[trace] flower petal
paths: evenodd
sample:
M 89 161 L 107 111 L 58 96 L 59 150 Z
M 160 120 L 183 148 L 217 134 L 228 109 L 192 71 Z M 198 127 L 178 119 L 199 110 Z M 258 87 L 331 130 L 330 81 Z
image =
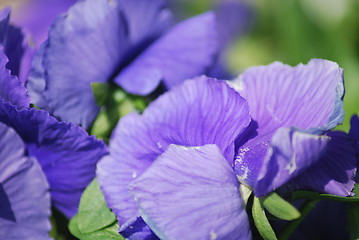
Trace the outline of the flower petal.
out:
M 42 44 L 35 54 L 32 61 L 32 65 L 26 85 L 31 101 L 31 102 L 36 104 L 36 106 L 42 109 L 46 109 L 49 110 L 48 102 L 45 97 L 44 94 L 46 88 L 45 75 L 45 70 L 42 63 L 46 44 Z
M 207 144 L 216 144 L 220 149 L 230 164 L 233 162 L 234 150 L 233 142 L 240 133 L 246 128 L 250 121 L 249 110 L 246 101 L 235 91 L 228 86 L 226 82 L 204 77 L 188 80 L 182 85 L 163 95 L 147 107 L 142 116 L 135 113 L 128 115 L 121 119 L 110 140 L 110 156 L 103 158 L 98 165 L 97 174 L 99 182 L 104 192 L 105 198 L 110 207 L 118 217 L 120 225 L 133 223 L 138 216 L 137 207 L 128 192 L 127 185 L 144 172 L 160 154 L 166 150 L 169 144 L 174 144 L 186 146 L 199 146 Z
M 128 25 L 128 33 L 129 41 L 131 45 L 130 55 L 131 58 L 140 53 L 155 40 L 168 30 L 173 23 L 173 17 L 171 11 L 167 8 L 165 0 L 150 0 L 152 1 L 144 0 L 122 0 L 118 2 Z
M 256 196 L 262 196 L 268 194 L 289 181 L 290 180 L 298 176 L 314 164 L 319 161 L 320 157 L 328 146 L 328 142 L 330 141 L 330 137 L 321 135 L 315 135 L 311 134 L 291 128 L 281 128 L 276 132 L 271 141 L 269 149 L 260 168 L 253 188 Z M 255 172 L 252 176 L 256 174 Z
M 351 195 L 351 192 L 354 187 L 354 178 L 356 173 L 357 167 L 356 147 L 351 137 L 344 132 L 334 131 L 327 134 L 331 137 L 326 150 L 317 163 L 312 166 L 302 174 L 291 182 L 290 185 L 295 189 L 305 189 L 342 196 L 346 196 Z
M 30 64 L 32 57 L 34 53 L 34 49 L 30 46 L 29 41 L 29 36 L 16 26 L 9 24 L 10 12 L 10 8 L 5 8 L 0 11 L 0 44 L 4 47 L 4 51 L 6 55 L 9 59 L 9 61 L 6 65 L 7 69 L 9 69 L 13 75 L 17 76 L 22 84 L 24 85 L 26 81 L 30 68 Z
M 257 122 L 261 133 L 267 133 L 272 132 L 281 127 L 297 127 L 303 129 L 320 128 L 324 131 L 333 128 L 342 122 L 344 114 L 342 103 L 342 99 L 344 95 L 343 74 L 343 70 L 335 63 L 327 60 L 313 59 L 306 65 L 301 64 L 293 67 L 277 62 L 267 66 L 251 67 L 241 75 L 238 83 L 236 83 L 242 96 L 248 100 L 250 106 L 252 118 Z
M 0 43 L 2 43 L 3 44 L 6 38 L 7 28 L 8 28 L 9 18 L 11 10 L 10 7 L 6 7 L 2 9 L 0 9 Z
M 247 99 L 250 106 L 251 115 L 254 121 L 253 125 L 257 125 L 241 137 L 241 144 L 238 144 L 238 154 L 241 160 L 234 165 L 238 175 L 245 179 L 245 183 L 253 186 L 256 176 L 263 163 L 263 160 L 266 154 L 270 140 L 277 129 L 281 127 L 295 127 L 309 131 L 314 134 L 323 134 L 324 132 L 333 128 L 342 122 L 344 113 L 342 105 L 342 99 L 344 94 L 343 77 L 343 71 L 336 63 L 324 60 L 315 59 L 310 61 L 307 65 L 300 65 L 293 67 L 276 62 L 268 66 L 253 67 L 249 69 L 234 83 L 234 87 Z M 249 169 L 245 177 L 241 175 L 245 173 L 241 168 Z M 254 164 L 260 166 L 254 169 Z
M 49 219 L 50 215 L 50 199 L 48 191 L 48 185 L 45 177 L 41 169 L 36 160 L 27 157 L 25 146 L 23 142 L 14 130 L 1 123 L 0 124 L 0 198 L 1 203 L 0 214 L 0 239 L 50 239 L 48 233 L 51 227 Z
M 118 7 L 114 1 L 94 0 L 81 1 L 76 4 L 65 14 L 58 17 L 50 29 L 48 41 L 45 50 L 43 62 L 45 71 L 45 76 L 46 90 L 44 94 L 48 103 L 46 110 L 64 120 L 80 124 L 85 128 L 89 126 L 95 118 L 99 109 L 95 101 L 92 91 L 90 83 L 95 82 L 105 82 L 114 74 L 122 59 L 128 46 L 126 31 L 126 24 Z
M 40 65 L 35 63 L 33 67 L 35 75 L 29 81 L 40 81 L 39 83 L 29 83 L 34 86 L 40 86 L 45 82 L 44 95 L 46 101 L 39 99 L 40 103 L 34 101 L 35 104 L 48 103 L 44 109 L 63 120 L 70 121 L 88 128 L 95 118 L 99 110 L 94 98 L 90 83 L 96 82 L 107 82 L 142 49 L 139 49 L 163 30 L 166 20 L 161 0 L 151 1 L 136 1 L 137 11 L 143 12 L 142 8 L 147 8 L 146 16 L 153 21 L 141 25 L 136 31 L 132 30 L 133 25 L 144 20 L 142 15 L 127 17 L 133 12 L 134 2 L 126 1 L 88 0 L 78 2 L 65 14 L 58 17 L 50 29 L 49 36 L 44 48 L 43 58 Z M 40 73 L 45 79 L 39 80 L 36 73 Z M 29 89 L 36 92 L 29 95 L 39 95 L 34 88 Z M 140 30 L 149 25 L 146 32 Z M 136 41 L 132 44 L 131 40 Z
M 130 190 L 139 206 L 142 218 L 161 239 L 181 239 L 184 232 L 191 233 L 186 235 L 186 239 L 249 239 L 251 235 L 248 220 L 243 201 L 240 194 L 238 181 L 231 167 L 221 153 L 220 149 L 215 145 L 209 145 L 191 148 L 171 145 L 166 152 L 159 157 L 140 177 L 130 184 Z
M 104 143 L 95 139 L 95 137 L 90 137 L 82 128 L 70 123 L 59 122 L 44 111 L 33 109 L 24 109 L 19 111 L 9 104 L 0 104 L 0 121 L 13 128 L 25 142 L 30 155 L 36 157 L 42 168 L 46 176 L 50 186 L 50 191 L 52 199 L 54 205 L 68 217 L 73 216 L 77 211 L 78 204 L 82 193 L 85 188 L 95 176 L 96 163 L 107 151 Z
M 142 239 L 151 240 L 159 240 L 159 239 L 148 226 L 143 220 L 140 216 L 131 225 L 130 227 L 125 227 L 123 231 L 122 231 L 120 227 L 121 236 L 129 240 L 144 240 Z
M 20 27 L 24 29 L 30 33 L 36 47 L 39 47 L 47 38 L 49 28 L 57 16 L 63 13 L 78 0 L 53 0 L 49 1 L 45 0 L 33 0 L 23 2 L 16 8 L 12 17 L 11 22 Z
M 9 71 L 6 67 L 7 62 L 8 64 L 8 59 L 4 53 L 4 52 L 1 46 L 0 49 L 0 99 L 2 99 L 7 102 L 9 102 L 15 105 L 20 108 L 28 107 L 29 105 L 29 99 L 26 93 L 26 89 L 18 79 L 18 78 L 12 75 L 11 76 L 10 69 Z
M 180 23 L 175 26 L 166 34 L 155 42 L 128 66 L 115 78 L 115 82 L 129 92 L 135 94 L 144 95 L 148 94 L 156 88 L 162 79 L 166 87 L 170 89 L 176 85 L 180 84 L 183 80 L 197 76 L 204 73 L 213 64 L 218 51 L 218 35 L 215 14 L 210 12 L 197 16 Z

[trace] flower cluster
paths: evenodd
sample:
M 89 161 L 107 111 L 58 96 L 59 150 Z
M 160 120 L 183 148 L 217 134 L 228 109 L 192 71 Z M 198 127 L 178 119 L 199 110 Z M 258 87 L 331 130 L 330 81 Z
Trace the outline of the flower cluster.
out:
M 359 118 L 353 116 L 351 132 L 332 130 L 343 121 L 344 82 L 342 69 L 334 62 L 318 59 L 293 67 L 277 62 L 268 65 L 249 68 L 233 80 L 219 80 L 213 77 L 228 75 L 221 61 L 224 52 L 235 32 L 242 33 L 250 16 L 247 5 L 229 2 L 215 11 L 205 13 L 177 23 L 171 11 L 163 0 L 104 0 L 54 1 L 54 5 L 41 5 L 44 0 L 37 0 L 25 7 L 34 12 L 10 22 L 10 8 L 2 9 L 0 16 L 0 239 L 49 239 L 51 206 L 60 211 L 66 218 L 80 221 L 78 216 L 81 194 L 96 176 L 106 202 L 102 216 L 112 216 L 107 205 L 116 216 L 116 230 L 127 239 L 182 239 L 184 235 L 186 239 L 252 239 L 251 217 L 247 212 L 250 194 L 256 200 L 265 198 L 278 191 L 290 194 L 297 190 L 304 190 L 341 197 L 353 197 L 357 165 Z M 142 113 L 132 112 L 121 118 L 113 131 L 108 145 L 94 136 L 89 136 L 100 111 L 111 106 L 101 106 L 93 91 L 95 82 L 107 85 L 104 96 L 111 99 L 110 92 L 120 90 L 130 99 L 134 95 L 151 102 Z M 43 24 L 36 20 L 36 9 L 56 9 L 41 17 Z M 79 236 L 92 231 L 83 231 Z

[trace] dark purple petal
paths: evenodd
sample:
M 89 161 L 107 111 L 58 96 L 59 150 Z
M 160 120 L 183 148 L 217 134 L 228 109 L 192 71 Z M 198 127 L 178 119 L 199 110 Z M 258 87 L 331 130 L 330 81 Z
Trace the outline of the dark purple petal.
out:
M 0 239 L 50 239 L 48 233 L 51 227 L 49 219 L 50 215 L 50 199 L 48 191 L 48 185 L 45 177 L 40 167 L 35 159 L 27 157 L 25 146 L 23 142 L 14 130 L 0 123 L 0 200 L 1 204 L 0 213 Z
M 135 113 L 128 115 L 121 119 L 110 140 L 110 155 L 102 159 L 98 165 L 97 176 L 104 193 L 106 201 L 118 217 L 120 225 L 130 224 L 137 219 L 138 215 L 137 207 L 128 192 L 127 185 L 144 172 L 160 154 L 166 150 L 169 144 L 175 144 L 185 146 L 199 146 L 207 144 L 216 144 L 231 165 L 233 161 L 234 151 L 234 140 L 247 126 L 250 122 L 249 111 L 246 101 L 235 91 L 228 86 L 225 82 L 203 77 L 186 81 L 182 85 L 163 95 L 147 107 L 142 116 Z
M 18 78 L 10 74 L 12 73 L 6 67 L 7 62 L 8 64 L 8 59 L 4 53 L 2 48 L 0 45 L 0 99 L 2 99 L 6 102 L 10 102 L 10 103 L 15 105 L 19 108 L 29 107 L 29 97 L 27 96 L 26 89 L 18 79 Z
M 331 137 L 326 150 L 317 163 L 312 166 L 297 178 L 290 182 L 290 185 L 295 189 L 304 189 L 317 191 L 323 193 L 327 193 L 342 196 L 346 196 L 351 195 L 351 192 L 354 187 L 354 178 L 357 168 L 357 164 L 356 147 L 351 137 L 344 132 L 334 131 L 327 134 Z
M 9 69 L 13 75 L 17 76 L 23 85 L 25 83 L 30 67 L 29 63 L 32 57 L 34 49 L 29 45 L 29 39 L 25 35 L 21 29 L 10 24 L 9 25 L 10 12 L 10 8 L 3 8 L 0 13 L 0 45 L 4 46 L 4 51 L 9 60 L 9 61 L 6 65 L 7 69 Z
M 128 227 L 121 227 L 119 231 L 123 237 L 129 240 L 159 240 L 159 239 L 148 226 L 143 220 L 140 216 Z M 125 229 L 122 232 L 121 228 Z
M 216 145 L 208 145 L 200 147 L 186 147 L 171 145 L 166 152 L 159 157 L 142 175 L 130 184 L 130 190 L 140 209 L 142 218 L 161 239 L 181 239 L 186 232 L 186 239 L 247 239 L 251 237 L 248 219 L 243 201 L 240 194 L 238 181 L 234 172 Z
M 21 30 L 22 29 L 17 28 L 13 26 L 9 25 L 7 31 L 6 41 L 4 43 L 5 53 L 8 57 L 9 58 L 9 62 L 6 67 L 10 70 L 13 75 L 18 76 L 22 83 L 25 83 L 26 80 L 24 78 L 21 74 L 25 74 L 25 72 L 20 72 L 26 70 L 22 68 L 22 64 L 23 58 L 25 51 L 27 51 L 24 46 L 29 47 L 25 44 L 22 43 L 26 40 L 24 40 L 24 36 Z M 26 69 L 29 72 L 29 68 Z
M 359 169 L 359 132 L 359 118 L 357 115 L 353 115 L 350 122 L 351 126 L 349 133 L 349 134 L 353 140 L 356 146 L 357 162 L 357 169 Z M 358 170 L 355 178 L 355 182 L 359 183 L 359 175 Z
M 70 123 L 59 122 L 44 111 L 33 109 L 24 109 L 19 111 L 9 104 L 0 104 L 0 121 L 13 128 L 25 142 L 29 152 L 30 156 L 36 157 L 42 168 L 46 176 L 50 186 L 50 191 L 52 199 L 54 205 L 68 217 L 72 217 L 77 211 L 78 204 L 82 193 L 85 188 L 95 176 L 96 163 L 101 157 L 107 153 L 105 145 L 102 141 L 98 141 L 94 136 L 90 137 L 82 128 Z
M 9 26 L 9 19 L 11 10 L 10 7 L 6 7 L 0 10 L 0 43 L 3 45 L 6 39 L 8 26 Z
M 251 177 L 256 176 L 255 183 L 252 185 L 256 196 L 262 196 L 271 192 L 301 174 L 311 166 L 318 162 L 323 153 L 328 146 L 328 142 L 330 141 L 330 137 L 321 135 L 315 135 L 311 134 L 291 128 L 281 128 L 276 132 L 271 140 L 269 148 L 261 166 L 257 171 L 258 175 L 256 175 L 256 172 L 250 174 L 251 169 L 244 167 L 244 174 L 242 174 L 240 178 L 244 178 L 246 174 Z M 252 164 L 254 165 L 259 162 L 253 162 Z
M 357 115 L 353 115 L 350 121 L 351 127 L 349 133 L 349 134 L 355 141 L 359 141 L 359 117 Z
M 245 73 L 241 75 L 238 81 L 234 83 L 234 87 L 247 99 L 250 106 L 251 115 L 257 128 L 253 128 L 241 137 L 238 152 L 242 161 L 236 163 L 235 167 L 237 174 L 241 176 L 244 172 L 240 168 L 248 168 L 249 170 L 243 179 L 247 179 L 245 183 L 249 185 L 253 185 L 258 174 L 258 169 L 262 166 L 264 157 L 268 148 L 269 142 L 276 130 L 281 127 L 295 127 L 311 131 L 311 133 L 322 134 L 326 131 L 333 128 L 342 122 L 344 113 L 342 105 L 342 99 L 344 94 L 343 77 L 343 71 L 336 63 L 324 60 L 315 59 L 310 61 L 307 65 L 300 65 L 293 67 L 276 62 L 268 66 L 253 67 L 248 69 Z
M 213 63 L 218 52 L 218 35 L 215 14 L 210 12 L 197 16 L 180 23 L 175 26 L 166 34 L 155 42 L 128 66 L 116 77 L 115 82 L 129 92 L 135 94 L 146 95 L 155 89 L 158 85 L 160 81 L 163 81 L 166 87 L 170 89 L 176 85 L 180 84 L 183 80 L 197 76 L 204 73 Z

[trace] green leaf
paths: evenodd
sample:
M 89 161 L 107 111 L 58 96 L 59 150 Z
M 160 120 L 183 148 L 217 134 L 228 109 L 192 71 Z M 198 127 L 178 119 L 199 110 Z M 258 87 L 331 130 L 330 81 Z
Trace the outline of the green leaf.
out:
M 106 94 L 105 101 L 101 103 L 101 110 L 93 124 L 90 131 L 91 135 L 95 135 L 99 138 L 103 139 L 104 141 L 108 142 L 109 138 L 119 119 L 129 113 L 134 112 L 142 112 L 148 104 L 146 100 L 142 97 L 129 94 L 120 88 L 113 85 L 109 85 L 107 90 L 102 91 L 107 91 Z M 101 87 L 98 87 L 98 92 L 101 92 Z
M 300 212 L 293 206 L 288 202 L 278 195 L 278 194 L 274 192 L 265 197 L 261 198 L 261 201 L 265 209 L 269 212 L 274 216 L 281 219 L 290 221 L 296 219 L 300 217 Z
M 321 194 L 316 192 L 308 191 L 297 191 L 293 192 L 292 197 L 292 201 L 299 199 L 319 200 L 328 200 L 344 202 L 359 202 L 359 184 L 357 183 L 356 183 L 353 190 L 353 193 L 355 193 L 355 196 L 351 197 L 352 196 L 345 197 L 329 194 Z
M 81 236 L 81 240 L 105 240 L 103 239 L 110 240 L 125 240 L 117 231 L 119 227 L 117 223 L 114 224 L 104 229 L 88 234 L 84 234 Z
M 124 240 L 124 239 L 117 231 L 119 227 L 117 223 L 117 222 L 103 229 L 90 233 L 83 233 L 79 230 L 78 225 L 78 215 L 75 215 L 71 220 L 69 224 L 69 229 L 72 234 L 77 238 L 81 240 L 101 240 L 105 239 L 116 240 Z
M 101 191 L 98 183 L 95 178 L 86 189 L 83 194 L 80 201 L 79 209 L 77 219 L 79 231 L 82 233 L 89 233 L 94 232 L 107 226 L 111 225 L 116 221 L 116 217 L 113 213 L 108 207 L 106 203 L 103 195 Z
M 257 228 L 261 236 L 266 240 L 277 240 L 276 234 L 275 233 L 272 228 L 266 216 L 263 208 L 259 199 L 255 197 L 254 197 L 252 209 L 252 214 L 255 225 Z
M 109 84 L 105 83 L 98 82 L 96 83 L 91 83 L 92 90 L 95 98 L 96 103 L 100 106 L 104 105 L 105 101 L 106 102 L 110 88 Z
M 77 237 L 77 238 L 81 239 L 82 234 L 81 233 L 78 227 L 78 215 L 75 215 L 70 221 L 68 225 L 69 230 L 73 236 Z

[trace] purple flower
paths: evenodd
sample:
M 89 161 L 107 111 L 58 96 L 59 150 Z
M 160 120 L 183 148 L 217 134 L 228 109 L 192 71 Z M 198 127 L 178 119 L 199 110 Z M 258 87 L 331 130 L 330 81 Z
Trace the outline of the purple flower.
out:
M 14 14 L 11 19 L 11 23 L 22 28 L 30 35 L 32 40 L 36 47 L 38 47 L 47 39 L 48 35 L 48 30 L 50 26 L 57 16 L 67 11 L 69 7 L 76 3 L 77 0 L 53 0 L 49 1 L 45 0 L 33 0 L 31 1 L 25 1 L 14 9 Z
M 0 199 L 1 204 L 0 213 L 0 239 L 50 239 L 48 233 L 51 227 L 49 219 L 50 215 L 50 199 L 48 191 L 48 185 L 45 177 L 40 167 L 34 158 L 27 155 L 26 151 L 26 147 L 24 143 L 14 130 L 1 123 L 0 124 Z
M 257 196 L 262 196 L 287 183 L 294 188 L 303 188 L 342 195 L 349 195 L 354 183 L 353 179 L 356 167 L 355 147 L 347 134 L 327 131 L 337 125 L 342 119 L 342 108 L 343 86 L 342 71 L 335 63 L 323 60 L 313 60 L 306 65 L 299 65 L 293 68 L 279 63 L 249 69 L 240 77 L 240 81 L 232 84 L 247 98 L 248 102 L 242 98 L 238 92 L 228 86 L 227 83 L 204 77 L 186 81 L 183 85 L 160 97 L 145 110 L 142 116 L 135 114 L 128 115 L 120 121 L 114 132 L 110 142 L 110 155 L 103 158 L 98 164 L 97 175 L 109 206 L 118 217 L 122 234 L 134 238 L 136 234 L 151 233 L 143 225 L 143 220 L 159 237 L 171 239 L 180 239 L 184 231 L 189 232 L 188 239 L 245 239 L 249 237 L 250 231 L 239 188 L 240 184 L 237 179 L 251 187 Z M 140 229 L 138 233 L 131 233 L 131 229 Z M 302 181 L 303 175 L 312 181 Z
M 306 65 L 300 65 L 293 67 L 277 62 L 267 66 L 253 67 L 244 72 L 234 84 L 243 97 L 246 98 L 251 109 L 252 125 L 243 136 L 239 137 L 237 156 L 234 164 L 236 172 L 242 182 L 253 187 L 255 193 L 259 196 L 267 194 L 295 176 L 299 175 L 305 169 L 317 161 L 323 150 L 334 151 L 340 150 L 322 158 L 327 168 L 321 170 L 319 166 L 314 173 L 319 174 L 329 174 L 325 180 L 332 179 L 330 184 L 320 177 L 305 187 L 318 191 L 344 196 L 349 195 L 354 185 L 352 178 L 355 168 L 353 164 L 356 158 L 351 158 L 353 150 L 347 151 L 348 156 L 338 159 L 337 155 L 346 153 L 339 145 L 343 142 L 349 141 L 346 134 L 333 132 L 326 135 L 326 132 L 341 123 L 344 115 L 342 100 L 344 96 L 343 71 L 337 64 L 329 61 L 314 59 Z M 348 171 L 348 176 L 344 179 L 333 178 L 335 173 L 340 173 Z M 329 139 L 341 139 L 332 141 Z M 340 165 L 335 161 L 341 161 Z
M 56 19 L 49 32 L 49 39 L 42 47 L 34 60 L 32 73 L 29 79 L 28 88 L 33 102 L 39 107 L 64 120 L 80 124 L 85 128 L 89 127 L 95 118 L 99 110 L 94 98 L 91 88 L 91 83 L 113 81 L 131 94 L 147 95 L 157 88 L 161 81 L 168 90 L 186 79 L 207 72 L 214 63 L 219 52 L 220 38 L 215 13 L 208 12 L 179 23 L 171 27 L 173 22 L 171 13 L 162 0 L 117 0 L 113 1 L 101 0 L 85 0 L 77 3 L 65 14 Z
M 29 45 L 29 36 L 24 33 L 21 29 L 9 23 L 10 13 L 10 8 L 5 8 L 0 11 L 0 46 L 2 46 L 3 50 L 9 59 L 10 60 L 7 64 L 7 69 L 11 70 L 12 74 L 18 76 L 20 80 L 20 82 L 24 85 L 30 69 L 30 64 L 32 57 L 34 53 L 34 49 Z
M 21 138 L 24 143 L 29 156 L 37 160 L 46 176 L 48 182 L 50 186 L 50 191 L 53 204 L 68 217 L 73 216 L 77 211 L 78 204 L 82 193 L 85 188 L 95 176 L 95 170 L 97 161 L 108 152 L 104 143 L 95 139 L 95 137 L 89 137 L 87 133 L 81 128 L 74 124 L 61 122 L 50 116 L 47 112 L 26 107 L 27 100 L 26 91 L 15 76 L 10 75 L 10 72 L 5 67 L 7 60 L 4 54 L 0 53 L 0 123 L 12 128 Z
M 8 64 L 8 59 L 5 54 L 2 47 L 0 45 L 0 98 L 7 102 L 10 102 L 15 105 L 19 108 L 24 108 L 29 106 L 29 97 L 28 97 L 26 89 L 16 76 L 11 75 L 11 71 L 6 68 L 7 62 Z

